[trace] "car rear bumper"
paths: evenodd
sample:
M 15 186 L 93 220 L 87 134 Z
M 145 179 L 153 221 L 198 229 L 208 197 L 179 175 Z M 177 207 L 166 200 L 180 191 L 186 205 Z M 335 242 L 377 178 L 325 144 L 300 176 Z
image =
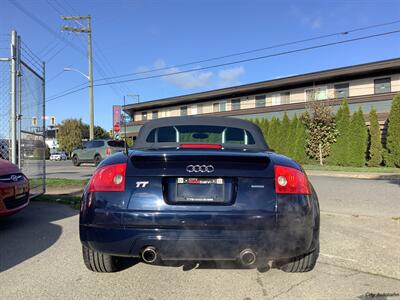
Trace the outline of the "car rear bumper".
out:
M 259 256 L 274 259 L 281 259 L 295 257 L 312 251 L 315 246 L 315 240 L 319 238 L 314 227 L 306 225 L 289 226 L 251 230 L 207 229 L 175 228 L 171 229 L 149 228 L 105 227 L 100 226 L 80 225 L 80 237 L 83 245 L 96 251 L 112 255 L 138 257 L 146 246 L 152 246 L 156 248 L 161 258 L 167 260 L 197 260 L 211 259 L 220 260 L 224 259 L 231 260 L 238 258 L 240 252 L 245 249 L 251 249 Z

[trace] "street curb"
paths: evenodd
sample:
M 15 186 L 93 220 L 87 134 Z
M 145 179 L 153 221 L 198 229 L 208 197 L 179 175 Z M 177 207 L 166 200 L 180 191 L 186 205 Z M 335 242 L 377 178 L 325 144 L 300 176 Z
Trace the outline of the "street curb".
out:
M 332 177 L 349 178 L 362 179 L 383 180 L 400 180 L 400 173 L 374 173 L 352 172 L 348 172 L 328 171 L 308 170 L 304 170 L 308 176 L 321 176 Z

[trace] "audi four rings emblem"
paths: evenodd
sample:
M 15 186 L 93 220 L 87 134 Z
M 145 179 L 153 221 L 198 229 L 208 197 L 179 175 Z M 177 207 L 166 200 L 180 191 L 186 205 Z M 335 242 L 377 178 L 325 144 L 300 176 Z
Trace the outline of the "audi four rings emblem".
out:
M 189 165 L 186 167 L 186 171 L 190 173 L 210 173 L 214 172 L 214 167 L 211 165 Z

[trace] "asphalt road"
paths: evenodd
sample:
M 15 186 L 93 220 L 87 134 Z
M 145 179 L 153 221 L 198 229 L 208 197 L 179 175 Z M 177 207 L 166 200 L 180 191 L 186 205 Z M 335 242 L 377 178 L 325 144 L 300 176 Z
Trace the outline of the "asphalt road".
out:
M 332 178 L 326 177 L 311 177 L 312 182 L 319 194 L 322 213 L 321 226 L 321 255 L 316 267 L 312 272 L 300 274 L 290 274 L 277 270 L 260 272 L 255 269 L 241 269 L 232 264 L 186 264 L 178 266 L 155 266 L 138 263 L 116 274 L 98 274 L 88 271 L 83 264 L 78 233 L 78 212 L 64 205 L 41 203 L 33 203 L 23 212 L 0 222 L 0 298 L 5 299 L 177 299 L 383 299 L 399 299 L 400 289 L 400 221 L 392 219 L 400 216 L 400 182 Z M 380 294 L 386 298 L 369 298 L 368 296 Z

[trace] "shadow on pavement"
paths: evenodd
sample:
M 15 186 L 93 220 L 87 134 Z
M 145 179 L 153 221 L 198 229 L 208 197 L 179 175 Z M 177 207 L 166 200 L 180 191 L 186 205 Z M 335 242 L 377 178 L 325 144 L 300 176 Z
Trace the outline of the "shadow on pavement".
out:
M 262 267 L 260 266 L 242 266 L 239 262 L 233 261 L 225 261 L 227 260 L 220 261 L 165 261 L 159 262 L 153 265 L 165 267 L 176 267 L 180 268 L 181 267 L 183 271 L 189 271 L 197 269 L 228 269 L 243 270 L 256 269 L 262 273 L 267 272 L 270 268 L 267 266 Z
M 52 222 L 76 215 L 79 212 L 67 206 L 57 204 L 41 203 L 34 202 L 22 211 L 12 216 L 6 218 L 0 219 L 0 273 L 9 269 L 39 254 L 52 246 L 59 238 L 62 232 L 62 227 Z
M 397 185 L 400 187 L 400 179 L 395 180 L 397 179 L 392 179 L 394 180 L 390 180 L 389 183 Z

